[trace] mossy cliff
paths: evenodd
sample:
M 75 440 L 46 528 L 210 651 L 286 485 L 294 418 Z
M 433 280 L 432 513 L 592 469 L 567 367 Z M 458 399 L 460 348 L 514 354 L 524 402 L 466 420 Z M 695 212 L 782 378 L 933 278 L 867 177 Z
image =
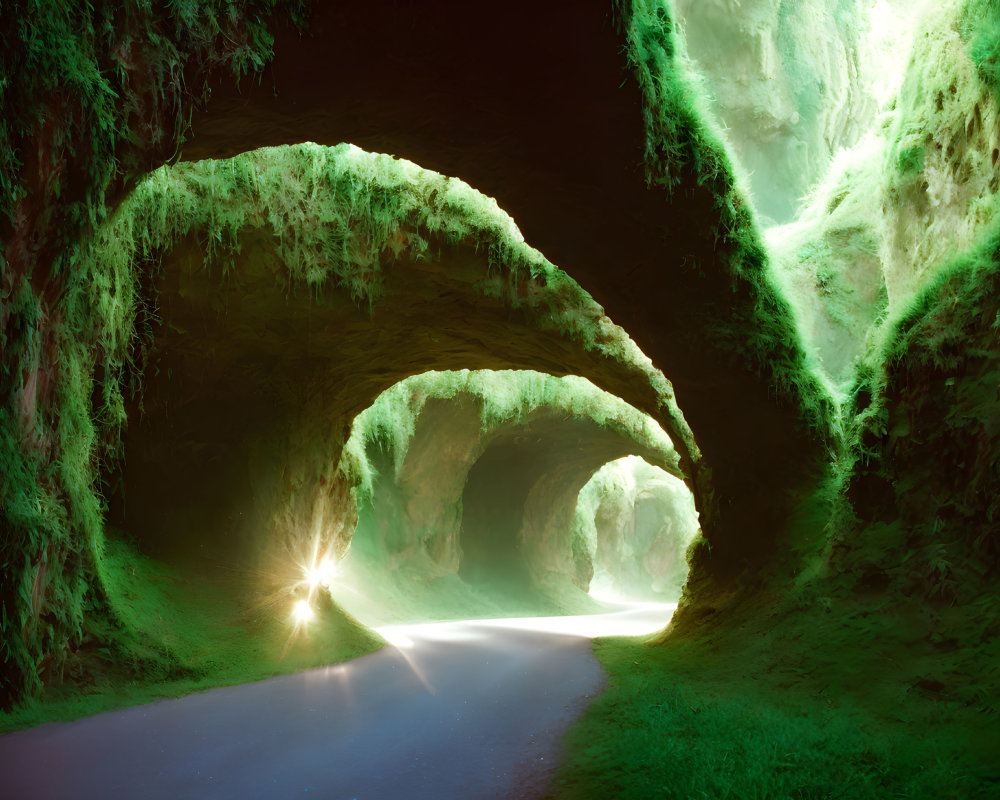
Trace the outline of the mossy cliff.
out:
M 764 592 L 745 596 L 745 603 L 695 628 L 681 616 L 672 630 L 645 643 L 610 641 L 599 650 L 612 684 L 569 739 L 574 757 L 557 780 L 560 796 L 712 796 L 989 797 L 996 793 L 1000 715 L 998 707 L 996 496 L 1000 448 L 996 436 L 1000 397 L 997 393 L 996 280 L 1000 266 L 996 222 L 995 118 L 997 2 L 927 4 L 898 96 L 887 107 L 875 134 L 837 162 L 794 229 L 770 240 L 782 263 L 799 318 L 819 324 L 801 331 L 846 392 L 828 473 L 785 527 L 788 571 L 776 572 Z M 688 581 L 694 609 L 711 586 Z
M 826 177 L 814 189 L 804 211 L 794 223 L 769 230 L 767 236 L 783 284 L 793 299 L 805 340 L 831 379 L 843 389 L 869 346 L 879 346 L 874 332 L 892 320 L 956 253 L 974 245 L 991 223 L 997 188 L 996 154 L 999 146 L 995 92 L 988 79 L 988 55 L 977 55 L 993 14 L 987 6 L 950 2 L 938 4 L 911 20 L 913 48 L 898 55 L 906 68 L 859 145 L 839 155 Z
M 118 435 L 125 422 L 123 397 L 141 355 L 134 329 L 137 277 L 117 263 L 98 263 L 92 258 L 93 236 L 107 214 L 145 172 L 177 154 L 193 108 L 205 99 L 208 76 L 224 72 L 236 79 L 258 70 L 270 56 L 273 37 L 263 20 L 276 12 L 302 19 L 300 3 L 263 2 L 116 6 L 100 2 L 82 11 L 75 3 L 14 3 L 5 8 L 0 34 L 3 43 L 0 70 L 0 298 L 0 343 L 2 347 L 0 438 L 2 473 L 0 616 L 2 651 L 0 702 L 4 705 L 64 676 L 86 674 L 90 655 L 109 644 L 110 631 L 127 659 L 135 640 L 104 598 L 103 585 L 110 579 L 102 557 L 101 475 L 118 454 Z

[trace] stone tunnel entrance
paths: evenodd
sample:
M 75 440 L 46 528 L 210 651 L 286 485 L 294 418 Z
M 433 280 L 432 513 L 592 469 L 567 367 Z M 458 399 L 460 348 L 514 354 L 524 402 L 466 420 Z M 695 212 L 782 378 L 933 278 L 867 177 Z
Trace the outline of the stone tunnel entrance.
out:
M 589 611 L 593 556 L 572 542 L 572 520 L 580 490 L 603 464 L 633 454 L 699 486 L 699 451 L 666 378 L 580 286 L 525 243 L 515 225 L 492 201 L 460 181 L 348 145 L 328 147 L 307 144 L 258 151 L 220 162 L 183 163 L 158 171 L 126 200 L 107 233 L 107 248 L 132 248 L 155 300 L 140 319 L 144 391 L 129 411 L 124 468 L 109 485 L 110 522 L 137 542 L 139 551 L 177 565 L 199 565 L 193 584 L 226 584 L 227 598 L 205 600 L 206 616 L 227 602 L 232 615 L 286 625 L 292 609 L 317 596 L 310 577 L 319 554 L 335 563 L 351 550 L 336 584 L 346 586 L 355 571 L 354 591 L 327 603 L 326 614 L 350 625 L 340 606 L 364 620 L 410 613 L 453 617 Z M 452 377 L 413 396 L 393 395 L 401 381 L 430 374 L 443 369 Z M 350 422 L 375 405 L 380 408 L 367 440 L 352 442 Z M 421 420 L 401 437 L 399 419 Z M 131 602 L 111 585 L 112 603 Z

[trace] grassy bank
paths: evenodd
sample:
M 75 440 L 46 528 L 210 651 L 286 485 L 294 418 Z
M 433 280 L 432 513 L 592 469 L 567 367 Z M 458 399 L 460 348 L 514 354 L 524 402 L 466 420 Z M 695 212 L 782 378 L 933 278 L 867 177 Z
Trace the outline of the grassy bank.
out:
M 871 696 L 880 678 L 846 670 L 837 678 L 855 682 L 860 695 L 831 688 L 837 680 L 807 673 L 799 658 L 775 659 L 767 669 L 761 648 L 748 639 L 747 650 L 715 651 L 711 642 L 674 641 L 656 648 L 637 638 L 601 639 L 594 649 L 610 680 L 607 690 L 594 702 L 566 739 L 568 757 L 552 787 L 552 797 L 567 798 L 760 798 L 993 798 L 1000 789 L 1000 739 L 996 717 L 934 697 L 934 684 L 915 688 L 906 700 L 872 707 Z M 891 670 L 892 657 L 887 655 L 886 670 Z
M 218 687 L 240 684 L 356 658 L 381 648 L 385 641 L 330 603 L 320 608 L 315 619 L 292 639 L 293 626 L 288 616 L 292 603 L 288 592 L 250 597 L 246 593 L 247 575 L 240 569 L 211 564 L 172 566 L 140 555 L 130 543 L 109 536 L 103 558 L 117 582 L 110 593 L 111 615 L 128 628 L 129 641 L 116 648 L 113 622 L 108 620 L 108 631 L 91 633 L 93 641 L 62 685 L 47 690 L 41 700 L 27 700 L 0 716 L 0 733 L 58 720 L 67 720 Z

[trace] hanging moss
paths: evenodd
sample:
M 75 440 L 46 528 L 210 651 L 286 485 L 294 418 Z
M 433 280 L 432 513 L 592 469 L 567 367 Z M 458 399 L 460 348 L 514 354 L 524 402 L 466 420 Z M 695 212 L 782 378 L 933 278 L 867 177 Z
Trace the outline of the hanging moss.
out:
M 352 485 L 357 501 L 371 503 L 377 468 L 368 457 L 369 447 L 376 444 L 399 475 L 422 407 L 431 399 L 460 400 L 476 404 L 482 431 L 486 434 L 511 421 L 523 418 L 540 409 L 557 412 L 569 418 L 590 419 L 652 453 L 659 453 L 675 474 L 681 475 L 681 467 L 671 440 L 653 420 L 618 398 L 599 389 L 586 379 L 575 376 L 556 377 L 524 370 L 463 370 L 452 372 L 425 372 L 400 382 L 380 395 L 374 403 L 354 420 L 339 468 Z
M 620 327 L 615 326 L 581 287 L 526 243 L 512 220 L 490 199 L 458 179 L 448 178 L 391 156 L 367 153 L 349 144 L 327 147 L 309 143 L 247 152 L 228 160 L 178 164 L 155 171 L 133 191 L 98 237 L 93 256 L 99 262 L 149 264 L 190 236 L 200 243 L 206 268 L 221 264 L 224 273 L 232 268 L 249 232 L 263 233 L 278 245 L 266 255 L 275 274 L 288 274 L 293 283 L 306 286 L 319 303 L 328 292 L 347 292 L 361 309 L 373 314 L 384 293 L 387 274 L 397 260 L 435 262 L 445 248 L 459 244 L 486 253 L 491 273 L 475 287 L 485 297 L 502 296 L 512 309 L 529 311 L 534 324 L 631 369 L 650 382 L 666 429 L 689 473 L 701 457 L 691 433 L 678 410 L 671 385 Z M 401 424 L 380 421 L 370 434 L 403 440 Z M 498 383 L 497 399 L 508 390 Z M 486 406 L 500 408 L 495 397 Z
M 74 251 L 76 283 L 62 305 L 80 328 L 61 328 L 67 352 L 51 382 L 58 392 L 60 414 L 50 430 L 66 457 L 57 463 L 71 506 L 66 520 L 72 541 L 89 553 L 99 553 L 103 543 L 102 502 L 94 490 L 100 485 L 102 463 L 113 461 L 125 420 L 123 396 L 144 358 L 142 331 L 149 328 L 151 298 L 138 286 L 150 283 L 160 258 L 184 240 L 197 240 L 206 266 L 229 274 L 249 236 L 266 236 L 276 247 L 262 250 L 270 268 L 294 285 L 306 287 L 319 304 L 333 292 L 347 292 L 358 306 L 372 314 L 383 294 L 388 271 L 396 260 L 436 262 L 443 249 L 459 244 L 486 252 L 491 272 L 476 288 L 486 297 L 500 293 L 513 309 L 526 309 L 540 328 L 551 330 L 606 358 L 623 363 L 650 382 L 686 465 L 699 458 L 690 433 L 675 406 L 671 386 L 620 328 L 612 324 L 585 291 L 526 244 L 510 218 L 493 202 L 467 185 L 391 157 L 365 153 L 348 144 L 332 148 L 307 144 L 254 151 L 229 160 L 179 164 L 160 168 L 141 181 L 91 239 Z M 91 555 L 94 565 L 83 585 L 112 587 L 115 576 Z M 130 631 L 129 612 L 111 603 L 106 612 Z M 22 317 L 39 316 L 29 291 Z M 498 413 L 507 413 L 496 398 L 487 405 Z M 102 348 L 103 360 L 94 358 L 94 347 Z M 131 653 L 135 646 L 124 642 L 122 652 Z M 25 346 L 27 356 L 38 350 Z

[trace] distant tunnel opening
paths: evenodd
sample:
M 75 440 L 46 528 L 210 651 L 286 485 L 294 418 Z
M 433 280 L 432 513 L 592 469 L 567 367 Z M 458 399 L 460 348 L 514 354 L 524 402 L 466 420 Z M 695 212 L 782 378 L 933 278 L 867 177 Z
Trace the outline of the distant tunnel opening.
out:
M 590 567 L 589 591 L 592 596 L 607 600 L 677 602 L 688 573 L 687 549 L 699 533 L 698 518 L 692 495 L 681 480 L 638 457 L 626 457 L 602 466 L 581 490 L 573 521 L 573 548 Z

